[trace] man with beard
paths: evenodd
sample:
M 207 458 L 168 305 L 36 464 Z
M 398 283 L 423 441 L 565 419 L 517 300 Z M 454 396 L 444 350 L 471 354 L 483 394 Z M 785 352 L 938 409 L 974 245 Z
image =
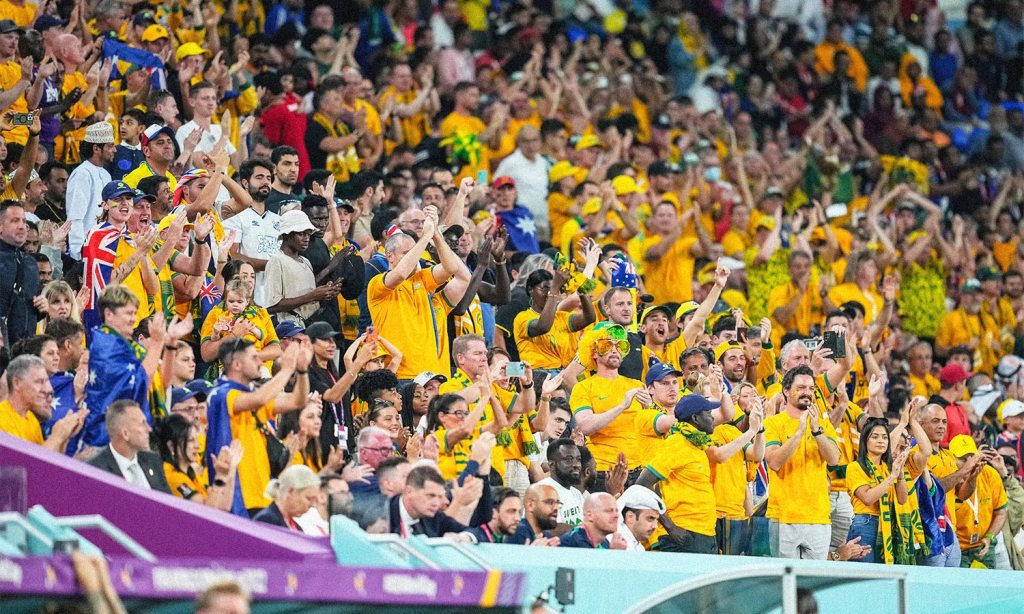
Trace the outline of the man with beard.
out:
M 941 318 L 935 341 L 935 353 L 941 357 L 947 357 L 954 346 L 965 345 L 974 351 L 974 366 L 977 372 L 991 374 L 1003 353 L 1003 346 L 1001 342 L 997 323 L 986 313 L 982 311 L 982 298 L 980 281 L 972 278 L 965 281 L 961 288 L 960 306 L 956 309 L 946 312 Z
M 691 392 L 699 386 L 702 378 L 707 378 L 709 373 L 709 368 L 713 357 L 709 351 L 695 346 L 684 351 L 680 357 L 681 369 L 683 380 L 684 392 Z
M 746 352 L 741 342 L 734 340 L 720 342 L 715 349 L 716 362 L 721 366 L 723 376 L 730 392 L 738 384 L 744 381 L 747 371 L 747 363 Z
M 469 532 L 473 533 L 479 543 L 502 543 L 516 533 L 522 514 L 522 501 L 519 495 L 514 489 L 506 487 L 499 487 L 492 490 L 493 508 L 492 518 L 488 523 L 475 527 L 470 528 Z
M 1003 286 L 1006 296 L 1005 298 L 1009 301 L 1014 312 L 1017 316 L 1019 334 L 1024 326 L 1024 274 L 1016 270 L 1011 270 L 1003 274 Z
M 635 397 L 644 408 L 651 405 L 651 398 L 640 381 L 622 376 L 618 371 L 622 358 L 630 349 L 623 326 L 600 323 L 585 334 L 578 351 L 580 362 L 597 373 L 572 387 L 570 403 L 580 432 L 589 437 L 589 446 L 595 457 L 598 473 L 595 490 L 604 491 L 607 474 L 617 463 L 620 452 L 625 454 L 630 470 L 627 486 L 634 483 L 642 467 L 634 425 L 635 413 L 632 408 Z
M 641 552 L 645 551 L 643 544 L 649 540 L 659 525 L 659 519 L 666 511 L 665 504 L 659 496 L 652 491 L 638 484 L 630 487 L 618 498 L 617 504 L 621 517 L 617 533 L 626 541 L 626 550 Z
M 504 543 L 510 544 L 548 546 L 558 545 L 559 541 L 558 537 L 551 537 L 549 532 L 557 527 L 560 502 L 557 491 L 550 485 L 538 483 L 530 486 L 527 490 L 523 499 L 524 511 L 523 517 L 519 522 L 513 535 L 506 539 Z
M 640 380 L 643 376 L 643 372 L 646 364 L 644 346 L 644 337 L 638 333 L 630 331 L 636 312 L 635 304 L 632 293 L 627 287 L 612 287 L 602 296 L 602 310 L 609 321 L 622 327 L 628 332 L 626 338 L 629 343 L 629 348 L 626 354 L 622 356 L 619 371 L 620 375 L 635 380 Z
M 653 548 L 660 551 L 713 554 L 717 552 L 715 498 L 711 478 L 711 458 L 706 451 L 712 444 L 710 437 L 714 429 L 714 418 L 711 412 L 721 405 L 694 393 L 681 397 L 674 408 L 675 423 L 672 433 L 646 466 L 637 483 L 654 491 L 661 490 L 667 510 L 660 520 L 665 531 L 659 531 Z M 724 445 L 725 458 L 738 451 L 743 443 Z
M 266 300 L 266 269 L 268 261 L 280 251 L 279 233 L 281 217 L 267 208 L 266 201 L 271 189 L 271 164 L 264 160 L 247 160 L 239 169 L 239 181 L 241 185 L 251 197 L 251 204 L 225 220 L 223 224 L 225 230 L 236 230 L 238 241 L 230 250 L 231 257 L 252 265 L 256 272 L 256 278 L 254 299 L 257 304 L 264 305 Z
M 42 165 L 39 169 L 39 176 L 46 188 L 41 205 L 37 208 L 36 213 L 41 220 L 48 220 L 61 224 L 67 219 L 64 204 L 67 191 L 68 172 L 67 167 L 58 162 L 51 161 Z M 1006 289 L 1009 293 L 1009 283 Z
M 821 421 L 818 407 L 815 403 L 815 374 L 809 367 L 799 366 L 786 373 L 782 385 L 785 404 L 783 411 L 765 420 L 766 457 L 771 485 L 767 515 L 769 521 L 771 556 L 778 558 L 801 558 L 826 560 L 831 540 L 831 511 L 828 466 L 839 464 L 840 456 L 835 429 L 829 420 Z
M 266 208 L 275 213 L 279 213 L 281 204 L 286 201 L 296 199 L 296 193 L 302 191 L 296 189 L 300 171 L 300 160 L 298 151 L 293 146 L 281 145 L 272 150 L 270 160 L 273 172 L 273 181 L 270 187 L 270 192 L 266 199 Z
M 583 522 L 583 508 L 584 498 L 582 492 L 576 488 L 581 476 L 582 470 L 580 449 L 575 442 L 567 438 L 562 438 L 550 443 L 548 449 L 547 456 L 551 470 L 551 476 L 538 482 L 537 485 L 546 485 L 554 489 L 560 503 L 557 519 L 558 523 L 567 525 L 571 528 Z
M 139 183 L 143 178 L 151 176 L 162 176 L 167 178 L 170 189 L 174 190 L 177 184 L 177 179 L 169 170 L 175 159 L 175 144 L 173 131 L 170 127 L 157 124 L 153 124 L 146 128 L 140 136 L 140 144 L 144 158 L 143 163 L 126 174 L 122 180 L 131 187 L 137 188 Z
M 662 362 L 670 362 L 671 358 L 667 354 L 667 339 L 669 335 L 669 321 L 672 316 L 671 309 L 661 305 L 654 305 L 645 309 L 639 321 L 639 329 L 643 333 L 645 350 Z

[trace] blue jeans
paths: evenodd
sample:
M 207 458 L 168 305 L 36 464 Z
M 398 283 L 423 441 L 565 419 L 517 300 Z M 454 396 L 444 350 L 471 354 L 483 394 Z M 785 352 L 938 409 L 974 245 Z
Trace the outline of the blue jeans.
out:
M 952 545 L 944 549 L 942 553 L 925 559 L 920 563 L 924 566 L 937 567 L 948 567 L 959 568 L 961 563 L 962 553 L 957 539 L 954 538 Z
M 876 553 L 877 549 L 876 544 L 878 534 L 879 520 L 878 516 L 867 514 L 856 514 L 853 518 L 849 531 L 847 541 L 860 537 L 859 545 L 872 547 L 871 551 L 863 557 L 856 559 L 850 559 L 851 562 L 861 562 L 872 563 L 877 562 Z

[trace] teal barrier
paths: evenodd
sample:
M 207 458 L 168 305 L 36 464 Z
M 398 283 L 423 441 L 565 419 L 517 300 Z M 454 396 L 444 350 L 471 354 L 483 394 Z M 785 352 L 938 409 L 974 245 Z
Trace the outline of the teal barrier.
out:
M 474 549 L 481 557 L 503 571 L 523 572 L 527 578 L 525 595 L 531 599 L 554 585 L 556 568 L 565 567 L 575 570 L 575 604 L 567 607 L 565 612 L 623 612 L 654 595 L 682 582 L 705 575 L 725 581 L 738 570 L 762 567 L 784 569 L 790 566 L 798 576 L 802 569 L 819 576 L 832 571 L 893 575 L 893 579 L 858 581 L 844 579 L 844 583 L 814 590 L 820 611 L 829 613 L 898 612 L 899 599 L 898 574 L 905 574 L 907 593 L 907 611 L 933 614 L 960 612 L 997 612 L 1001 614 L 1024 613 L 1024 573 L 1008 571 L 885 566 L 881 565 L 772 559 L 768 558 L 606 551 L 483 544 Z M 781 584 L 778 575 L 770 582 L 760 582 L 751 578 L 737 579 L 730 585 L 732 594 L 745 594 L 750 600 L 748 612 L 779 612 L 781 602 Z M 769 598 L 777 584 L 780 601 L 771 602 Z M 806 587 L 819 587 L 822 583 L 807 579 Z M 738 611 L 711 607 L 710 611 Z M 797 586 L 804 586 L 798 577 Z

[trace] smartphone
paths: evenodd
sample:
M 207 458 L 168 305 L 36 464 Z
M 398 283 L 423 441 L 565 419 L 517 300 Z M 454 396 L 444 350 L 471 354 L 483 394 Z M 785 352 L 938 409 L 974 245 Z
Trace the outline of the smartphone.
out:
M 12 122 L 13 126 L 32 126 L 34 119 L 34 113 L 17 113 L 13 115 Z
M 745 342 L 747 338 L 747 333 L 748 329 L 745 327 L 737 327 L 736 330 L 737 340 L 741 342 Z
M 366 333 L 365 343 L 373 343 L 378 341 L 378 337 L 375 325 L 367 326 Z
M 476 183 L 478 186 L 482 185 L 486 185 L 488 182 L 488 172 L 486 169 L 482 169 L 477 172 L 476 179 Z
M 825 331 L 823 337 L 824 347 L 832 350 L 832 358 L 837 359 L 846 357 L 846 347 L 845 340 L 840 338 L 840 335 L 834 331 Z
M 821 337 L 812 337 L 803 339 L 803 344 L 809 351 L 813 351 L 817 348 L 821 341 Z
M 525 366 L 523 362 L 509 362 L 505 368 L 505 374 L 509 377 L 521 377 L 525 375 Z

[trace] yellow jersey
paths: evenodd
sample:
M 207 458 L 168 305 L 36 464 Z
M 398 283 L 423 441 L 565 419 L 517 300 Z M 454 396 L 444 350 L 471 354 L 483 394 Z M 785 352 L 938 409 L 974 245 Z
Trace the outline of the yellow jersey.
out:
M 658 453 L 645 467 L 660 480 L 662 497 L 666 505 L 668 517 L 679 527 L 703 535 L 714 536 L 716 523 L 716 498 L 711 479 L 711 463 L 704 450 L 694 445 L 680 433 L 673 433 L 666 439 Z M 652 541 L 665 530 L 659 527 L 659 531 L 652 535 Z
M 884 302 L 882 296 L 870 288 L 866 291 L 862 291 L 856 283 L 848 282 L 833 287 L 829 292 L 829 299 L 838 308 L 845 302 L 856 301 L 865 308 L 865 325 L 869 325 L 877 318 L 881 311 Z
M 434 278 L 431 269 L 423 269 L 416 272 L 394 289 L 386 288 L 383 273 L 370 280 L 367 289 L 367 301 L 372 320 L 380 336 L 403 344 L 403 359 L 397 374 L 399 379 L 412 379 L 425 370 L 448 375 L 450 371 L 446 321 L 438 321 L 431 295 L 441 286 Z
M 228 390 L 224 398 L 230 417 L 232 438 L 239 440 L 245 452 L 238 467 L 237 477 L 246 509 L 267 507 L 272 501 L 264 496 L 265 489 L 271 478 L 269 458 L 267 452 L 266 438 L 257 426 L 257 417 L 265 426 L 274 418 L 273 401 L 255 411 L 235 412 L 233 407 L 241 391 L 237 390 Z
M 454 111 L 442 120 L 439 128 L 440 136 L 445 138 L 461 132 L 475 135 L 478 141 L 488 127 L 478 118 L 474 116 L 461 115 Z M 464 177 L 475 177 L 479 171 L 490 171 L 490 153 L 486 143 L 480 143 L 479 158 L 476 164 L 464 163 L 455 179 L 457 184 Z
M 955 521 L 957 538 L 963 550 L 978 548 L 982 545 L 981 540 L 988 532 L 995 512 L 1006 507 L 1008 503 L 1007 495 L 998 472 L 990 466 L 985 465 L 978 476 L 974 494 L 966 500 L 956 499 Z
M 597 471 L 606 471 L 616 464 L 619 452 L 624 452 L 630 470 L 643 466 L 644 459 L 640 456 L 641 442 L 635 430 L 635 412 L 633 404 L 605 427 L 589 436 L 587 444 L 595 459 Z M 600 414 L 610 410 L 621 403 L 629 390 L 643 387 L 642 382 L 619 375 L 611 380 L 594 374 L 573 386 L 570 398 L 570 406 L 574 416 L 584 411 Z
M 809 424 L 791 458 L 777 472 L 768 467 L 770 485 L 769 500 L 766 516 L 785 524 L 831 524 L 830 484 L 827 466 L 819 451 Z M 783 445 L 798 432 L 799 421 L 784 411 L 764 420 L 766 448 Z M 836 443 L 837 434 L 827 416 L 823 416 L 819 423 L 827 437 Z
M 540 319 L 540 313 L 531 308 L 516 315 L 513 326 L 513 335 L 519 352 L 520 360 L 527 362 L 535 369 L 563 369 L 575 358 L 578 342 L 577 335 L 570 330 L 571 312 L 557 311 L 550 329 L 547 333 L 532 337 L 528 333 L 529 323 Z
M 851 499 L 854 514 L 880 516 L 880 500 L 870 505 L 866 504 L 854 493 L 864 485 L 869 489 L 880 485 L 891 473 L 889 466 L 883 462 L 873 468 L 873 473 L 870 477 L 864 470 L 860 463 L 855 460 L 848 465 L 846 472 L 846 485 Z M 895 496 L 895 485 L 891 485 L 890 494 Z
M 15 411 L 10 401 L 3 401 L 0 405 L 0 430 L 15 437 L 40 445 L 44 443 L 40 424 L 36 416 L 30 411 L 26 411 L 24 417 Z
M 697 237 L 679 237 L 660 259 L 652 261 L 644 259 L 643 271 L 645 288 L 654 298 L 654 304 L 662 304 L 670 302 L 680 303 L 692 300 L 693 295 L 692 286 L 695 260 L 691 252 L 692 248 L 697 242 Z M 629 241 L 629 252 L 638 263 L 644 257 L 650 248 L 659 244 L 664 239 L 660 236 L 641 233 Z
M 745 502 L 747 489 L 747 471 L 744 451 L 749 444 L 732 456 L 723 463 L 711 463 L 711 476 L 716 502 L 716 516 L 739 520 L 746 518 Z M 722 424 L 715 427 L 712 437 L 715 445 L 723 446 L 744 435 L 739 429 L 731 424 Z

